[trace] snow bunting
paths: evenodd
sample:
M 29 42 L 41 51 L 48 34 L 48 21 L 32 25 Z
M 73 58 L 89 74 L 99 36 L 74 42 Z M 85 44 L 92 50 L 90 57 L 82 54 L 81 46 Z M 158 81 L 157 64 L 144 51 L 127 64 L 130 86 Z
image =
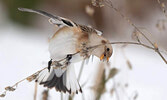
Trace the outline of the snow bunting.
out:
M 74 93 L 78 93 L 78 91 L 82 92 L 82 90 L 77 80 L 74 69 L 74 63 L 87 59 L 92 55 L 96 56 L 97 57 L 101 59 L 99 60 L 105 60 L 109 61 L 110 56 L 111 57 L 113 50 L 111 45 L 107 39 L 101 36 L 102 32 L 99 31 L 91 27 L 90 27 L 83 25 L 78 24 L 68 19 L 58 16 L 49 14 L 49 13 L 39 10 L 35 10 L 24 8 L 17 8 L 21 11 L 27 12 L 31 12 L 39 14 L 49 18 L 50 23 L 59 27 L 58 31 L 53 35 L 49 42 L 49 48 L 50 56 L 51 60 L 48 63 L 48 69 L 47 69 L 38 74 L 37 80 L 38 82 L 46 87 L 51 88 L 55 87 L 56 90 L 62 92 Z

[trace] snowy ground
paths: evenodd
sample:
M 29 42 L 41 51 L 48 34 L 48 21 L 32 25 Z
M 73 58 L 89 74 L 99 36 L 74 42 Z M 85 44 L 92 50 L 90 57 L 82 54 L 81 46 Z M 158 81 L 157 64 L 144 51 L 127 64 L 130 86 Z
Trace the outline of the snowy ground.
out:
M 37 33 L 45 33 L 41 31 L 33 29 L 26 29 L 22 27 L 15 25 L 10 24 L 10 25 L 0 27 L 0 93 L 2 93 L 5 87 L 11 85 L 20 80 L 45 67 L 49 58 L 47 38 L 45 34 L 34 34 Z M 111 63 L 111 67 L 116 67 L 120 69 L 120 73 L 115 77 L 115 81 L 124 84 L 128 82 L 129 86 L 126 90 L 127 95 L 129 96 L 133 95 L 133 91 L 137 91 L 139 95 L 138 96 L 137 100 L 167 100 L 167 78 L 166 80 L 167 72 L 167 65 L 163 61 L 154 51 L 141 47 L 132 45 L 134 46 L 128 46 L 125 50 L 125 54 L 132 64 L 133 68 L 132 70 L 128 70 L 125 59 L 120 49 L 114 46 L 114 56 L 110 59 Z M 34 82 L 28 83 L 30 82 L 25 81 L 18 86 L 17 90 L 11 93 L 9 91 L 6 96 L 3 100 L 33 100 L 34 88 Z M 93 78 L 92 72 L 97 68 L 97 64 L 99 61 L 99 59 L 95 59 L 93 63 L 86 65 L 84 69 L 81 84 L 88 78 Z M 50 100 L 56 100 L 60 98 L 60 93 L 57 93 L 53 88 L 50 92 Z M 42 92 L 45 88 L 39 85 L 37 99 L 40 100 L 42 96 Z M 126 96 L 118 87 L 118 91 L 120 96 L 120 100 L 127 100 Z M 89 90 L 83 90 L 86 95 L 86 100 L 91 100 L 92 95 L 87 92 Z M 106 100 L 112 96 L 106 93 L 101 100 Z M 75 66 L 78 73 L 80 62 Z M 113 81 L 109 81 L 106 87 L 110 87 L 110 83 L 111 85 Z M 81 93 L 75 98 L 81 98 Z

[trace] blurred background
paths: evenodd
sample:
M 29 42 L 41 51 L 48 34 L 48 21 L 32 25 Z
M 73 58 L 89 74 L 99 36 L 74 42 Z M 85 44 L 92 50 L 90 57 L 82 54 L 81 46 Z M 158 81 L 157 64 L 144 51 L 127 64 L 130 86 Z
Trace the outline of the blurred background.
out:
M 102 7 L 96 7 L 92 5 L 96 0 L 24 0 L 1 0 L 0 3 L 0 80 L 0 93 L 4 92 L 4 87 L 9 86 L 22 79 L 47 66 L 49 60 L 48 43 L 48 39 L 55 33 L 56 29 L 53 25 L 49 24 L 48 19 L 39 15 L 17 11 L 17 7 L 21 7 L 44 10 L 44 11 L 70 19 L 80 24 L 91 26 L 103 32 L 103 36 L 111 41 L 135 41 L 133 37 L 134 28 L 116 12 L 112 8 L 105 5 Z M 101 62 L 95 57 L 93 62 L 91 61 L 84 66 L 80 82 L 83 87 L 83 94 L 75 95 L 71 97 L 67 94 L 63 94 L 62 96 L 54 89 L 47 91 L 47 89 L 41 86 L 38 86 L 36 99 L 39 100 L 90 100 L 110 100 L 108 99 L 117 100 L 167 100 L 167 78 L 166 80 L 167 72 L 167 66 L 155 51 L 140 46 L 130 45 L 126 46 L 118 45 L 113 45 L 114 52 L 108 64 Z M 166 57 L 167 43 L 167 17 L 165 12 L 166 10 L 167 0 L 112 0 L 114 6 L 123 14 L 131 20 L 139 29 L 145 33 L 148 38 L 154 42 L 157 42 L 158 46 L 162 49 L 164 57 Z M 34 100 L 34 92 L 35 82 L 28 82 L 26 81 L 18 85 L 17 89 L 13 92 L 7 92 L 6 96 L 1 100 Z M 77 76 L 79 73 L 81 62 L 75 64 L 75 69 Z M 109 78 L 107 82 L 102 81 L 107 78 Z M 148 43 L 143 40 L 146 45 Z M 97 0 L 102 1 L 104 0 Z

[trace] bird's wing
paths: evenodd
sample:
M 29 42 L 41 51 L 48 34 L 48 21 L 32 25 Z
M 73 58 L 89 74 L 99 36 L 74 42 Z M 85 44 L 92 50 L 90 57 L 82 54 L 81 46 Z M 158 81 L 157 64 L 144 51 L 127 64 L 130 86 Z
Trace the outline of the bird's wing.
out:
M 102 35 L 102 32 L 98 30 L 91 27 L 92 26 L 79 25 L 78 25 L 80 29 L 84 32 L 89 33 L 87 34 L 95 33 L 100 36 Z
M 64 58 L 69 54 L 73 54 L 77 52 L 78 44 L 78 37 L 71 28 L 65 27 L 61 28 L 54 34 L 54 36 L 50 39 L 49 43 L 49 46 L 50 58 L 53 59 L 54 62 L 56 60 L 57 61 Z
M 36 13 L 49 18 L 49 22 L 52 24 L 56 25 L 60 27 L 67 26 L 72 27 L 77 25 L 72 21 L 68 19 L 58 16 L 50 14 L 44 11 L 31 9 L 25 8 L 18 8 L 18 10 L 25 12 L 29 12 Z
M 76 23 L 70 20 L 69 19 L 54 15 L 48 13 L 44 11 L 31 9 L 25 8 L 18 8 L 18 10 L 25 12 L 29 12 L 36 13 L 49 18 L 49 22 L 54 25 L 58 25 L 56 26 L 60 27 L 66 26 L 71 27 L 78 26 Z M 96 29 L 91 28 L 93 27 L 87 26 L 89 27 L 82 25 L 80 26 L 83 26 L 79 28 L 82 28 L 85 32 L 85 27 L 87 32 L 88 31 L 92 32 L 92 30 L 96 32 L 97 34 L 101 36 L 102 34 L 102 32 Z
M 67 67 L 62 69 L 62 67 L 57 68 L 55 69 L 52 67 L 51 66 L 50 72 L 46 69 L 39 73 L 39 74 L 36 80 L 37 80 L 37 83 L 38 81 L 40 85 L 44 85 L 46 87 L 51 88 L 55 87 L 56 90 L 60 92 L 61 92 L 61 91 L 65 93 L 68 92 L 69 94 L 74 93 L 82 92 L 82 90 L 78 82 L 75 74 L 74 66 L 75 65 L 71 64 L 67 66 L 65 66 Z
M 100 37 L 103 33 L 100 31 L 96 29 L 95 30 Z

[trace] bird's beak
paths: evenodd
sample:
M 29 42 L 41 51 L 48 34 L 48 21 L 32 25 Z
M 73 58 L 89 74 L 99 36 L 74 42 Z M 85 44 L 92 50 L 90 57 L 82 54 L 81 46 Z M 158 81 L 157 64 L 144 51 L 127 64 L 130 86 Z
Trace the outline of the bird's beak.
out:
M 100 60 L 104 59 L 104 54 L 102 54 L 100 58 Z
M 108 62 L 110 57 L 107 57 L 107 62 Z
M 106 61 L 106 59 L 108 63 L 110 57 L 104 56 L 104 55 L 103 53 L 100 57 L 100 60 Z

